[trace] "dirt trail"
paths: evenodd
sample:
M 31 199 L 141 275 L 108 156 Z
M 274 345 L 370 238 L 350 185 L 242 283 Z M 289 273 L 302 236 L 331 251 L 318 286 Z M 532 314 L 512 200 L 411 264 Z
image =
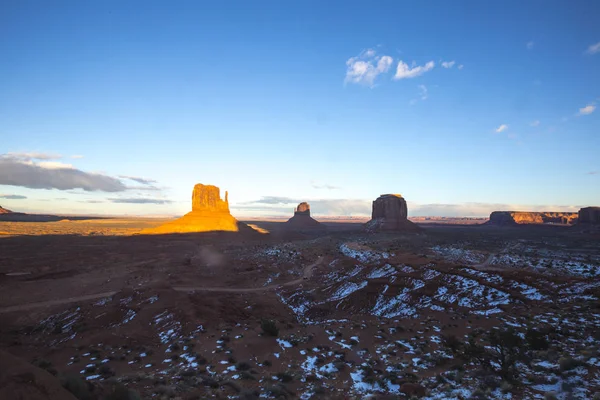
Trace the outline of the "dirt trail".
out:
M 278 289 L 278 288 L 297 285 L 301 283 L 306 279 L 311 279 L 313 268 L 321 264 L 324 258 L 320 256 L 316 262 L 307 266 L 303 270 L 302 277 L 297 279 L 280 284 L 269 285 L 262 287 L 243 288 L 211 287 L 173 287 L 174 290 L 182 292 L 206 291 L 210 292 L 237 293 L 258 292 Z M 92 300 L 112 296 L 119 292 L 117 291 L 73 297 L 34 303 L 31 303 L 0 308 L 0 314 L 5 313 L 19 311 L 25 311 L 37 308 L 72 303 L 82 301 Z
M 275 284 L 261 287 L 243 288 L 215 287 L 173 287 L 173 289 L 177 291 L 188 292 L 198 291 L 232 293 L 238 293 L 257 292 L 273 290 L 284 287 L 297 285 L 303 282 L 303 281 L 312 277 L 312 272 L 313 268 L 321 264 L 323 260 L 323 257 L 319 257 L 317 261 L 314 263 L 305 267 L 303 271 L 302 277 L 297 279 L 280 284 Z
M 31 303 L 0 308 L 0 313 L 5 313 L 17 311 L 25 311 L 36 308 L 50 306 L 73 303 L 74 302 L 92 300 L 112 296 L 119 292 L 115 291 L 110 291 L 112 292 L 107 292 L 89 295 L 73 297 L 34 303 Z

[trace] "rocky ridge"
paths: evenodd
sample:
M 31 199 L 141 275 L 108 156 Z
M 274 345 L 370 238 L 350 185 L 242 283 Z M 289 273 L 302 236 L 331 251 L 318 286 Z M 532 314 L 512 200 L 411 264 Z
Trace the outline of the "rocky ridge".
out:
M 495 211 L 490 214 L 490 218 L 487 224 L 494 225 L 509 225 L 532 224 L 550 224 L 571 225 L 577 222 L 578 217 L 578 213 L 568 212 L 532 212 L 510 211 Z

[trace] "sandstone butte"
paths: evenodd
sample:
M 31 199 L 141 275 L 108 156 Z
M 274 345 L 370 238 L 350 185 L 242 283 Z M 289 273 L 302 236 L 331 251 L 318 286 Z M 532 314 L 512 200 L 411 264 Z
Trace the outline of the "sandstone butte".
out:
M 314 219 L 310 215 L 310 205 L 306 202 L 301 202 L 294 211 L 294 216 L 288 220 L 285 224 L 286 229 L 302 231 L 305 230 L 322 230 L 326 229 L 324 225 Z
M 186 214 L 182 217 L 154 228 L 148 228 L 141 231 L 140 234 L 160 234 L 201 232 L 220 231 L 235 232 L 239 231 L 240 224 L 230 213 L 228 201 L 228 193 L 225 191 L 225 198 L 223 201 L 220 196 L 220 189 L 213 185 L 195 184 L 192 195 L 192 211 Z
M 587 207 L 579 209 L 579 213 L 579 218 L 578 222 L 582 224 L 600 224 L 600 207 Z
M 369 231 L 418 231 L 420 227 L 408 220 L 407 202 L 400 194 L 383 194 L 373 201 L 372 210 L 372 219 L 366 223 L 365 228 Z
M 1 205 L 0 207 L 0 214 L 6 214 L 11 213 L 13 212 L 9 210 L 4 208 Z
M 568 212 L 532 212 L 510 211 L 495 211 L 490 214 L 489 221 L 486 223 L 492 225 L 511 225 L 534 224 L 552 224 L 571 225 L 577 222 L 578 217 L 578 213 Z

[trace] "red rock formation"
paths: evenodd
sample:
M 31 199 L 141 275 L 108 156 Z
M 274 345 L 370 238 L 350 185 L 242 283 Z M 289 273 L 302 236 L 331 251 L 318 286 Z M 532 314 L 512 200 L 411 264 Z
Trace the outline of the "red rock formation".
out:
M 322 230 L 326 229 L 325 226 L 320 223 L 314 219 L 310 215 L 310 207 L 308 203 L 302 201 L 294 211 L 294 216 L 288 220 L 285 224 L 285 228 L 292 230 L 300 231 L 311 230 L 309 231 L 318 230 Z
M 373 202 L 372 211 L 372 218 L 366 225 L 367 230 L 371 231 L 388 230 L 418 230 L 418 227 L 407 219 L 407 204 L 404 198 L 398 194 L 383 194 Z
M 192 199 L 192 211 L 180 218 L 174 221 L 166 223 L 158 227 L 145 229 L 140 233 L 149 234 L 183 233 L 194 232 L 223 231 L 237 232 L 241 224 L 230 214 L 228 202 L 228 193 L 225 194 L 225 200 L 220 199 L 220 190 L 217 186 L 210 185 L 196 184 L 193 190 Z
M 4 208 L 1 205 L 0 208 L 0 214 L 5 214 L 12 213 L 12 211 Z
M 584 224 L 600 224 L 600 207 L 586 207 L 580 209 L 578 214 L 579 218 L 578 222 Z
M 490 218 L 487 224 L 494 225 L 510 225 L 533 224 L 556 224 L 569 225 L 573 224 L 577 221 L 578 215 L 577 213 L 562 212 L 530 212 L 508 211 L 495 211 L 490 214 Z

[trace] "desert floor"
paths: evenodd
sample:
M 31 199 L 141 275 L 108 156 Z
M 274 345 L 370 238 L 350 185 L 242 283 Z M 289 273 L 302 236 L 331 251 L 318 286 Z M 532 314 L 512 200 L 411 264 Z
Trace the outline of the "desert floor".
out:
M 71 390 L 80 381 L 88 399 L 102 398 L 117 384 L 138 392 L 142 398 L 302 398 L 409 398 L 413 396 L 431 399 L 489 398 L 504 399 L 542 398 L 553 391 L 557 398 L 590 399 L 600 388 L 600 238 L 569 227 L 536 226 L 508 228 L 483 226 L 423 225 L 419 234 L 365 233 L 360 223 L 327 222 L 327 233 L 286 232 L 278 221 L 249 221 L 268 233 L 219 233 L 141 236 L 134 233 L 164 221 L 148 219 L 110 219 L 48 222 L 0 222 L 0 349 L 32 365 L 38 378 L 48 373 Z M 0 379 L 0 397 L 10 398 L 29 384 L 9 375 L 10 379 Z

